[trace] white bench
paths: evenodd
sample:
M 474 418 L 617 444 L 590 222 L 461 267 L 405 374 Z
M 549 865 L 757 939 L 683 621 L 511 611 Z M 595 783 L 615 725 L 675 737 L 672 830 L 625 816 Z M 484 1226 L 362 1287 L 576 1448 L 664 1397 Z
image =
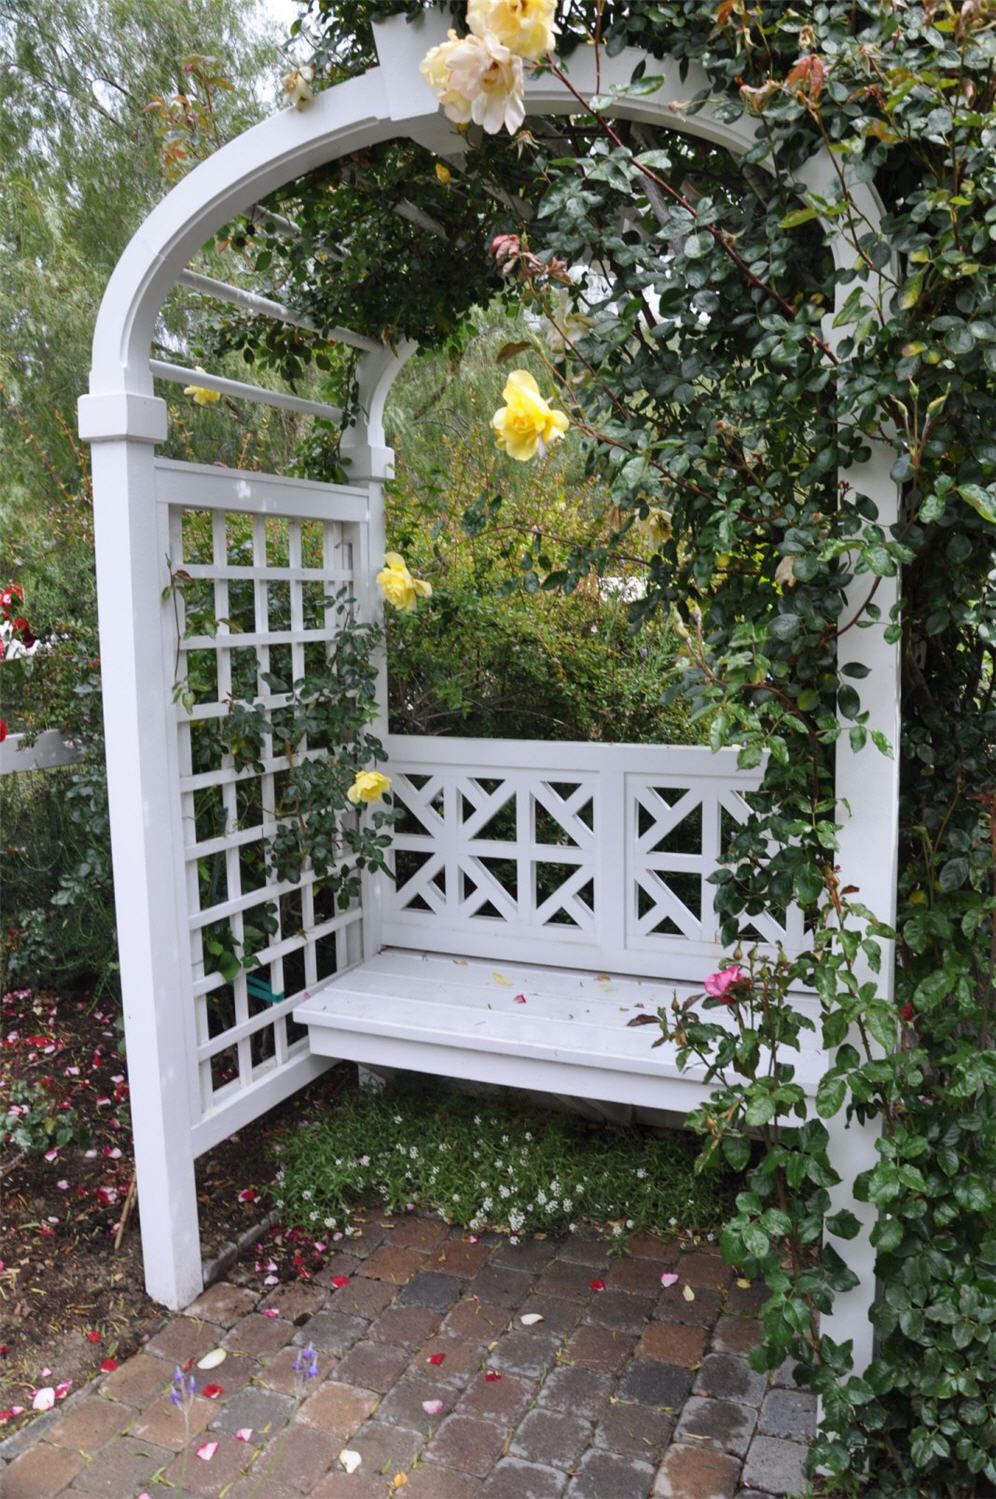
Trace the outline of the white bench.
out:
M 317 994 L 296 1008 L 295 1019 L 308 1027 L 312 1052 L 364 1064 L 374 1069 L 401 1069 L 684 1114 L 706 1099 L 716 1084 L 706 1082 L 701 1063 L 678 1070 L 674 1043 L 653 1044 L 661 1033 L 654 1026 L 630 1023 L 696 991 L 696 986 L 551 967 L 527 967 L 503 962 L 387 948 L 327 983 Z M 803 1051 L 791 1053 L 797 1080 L 810 1099 L 827 1064 L 819 1046 L 819 1030 L 803 1032 Z M 800 996 L 796 1003 L 815 1017 L 815 999 Z M 730 1013 L 719 1007 L 708 1018 L 725 1021 Z

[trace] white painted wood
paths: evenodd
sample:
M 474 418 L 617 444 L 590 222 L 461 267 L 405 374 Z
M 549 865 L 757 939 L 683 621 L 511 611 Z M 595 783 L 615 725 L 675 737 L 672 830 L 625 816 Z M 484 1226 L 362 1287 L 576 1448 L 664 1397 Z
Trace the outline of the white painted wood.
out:
M 687 1111 L 704 1101 L 712 1090 L 700 1065 L 678 1069 L 673 1042 L 653 1048 L 654 1028 L 627 1025 L 635 1017 L 652 1014 L 692 992 L 691 986 L 560 968 L 548 969 L 388 949 L 328 984 L 297 1013 L 311 1028 L 314 1049 L 376 1066 L 390 1066 L 626 1104 Z M 826 1065 L 815 1041 L 808 1040 L 795 1062 L 797 1080 L 811 1099 Z M 728 1012 L 715 1011 L 718 1021 L 732 1024 Z
M 720 812 L 742 821 L 749 811 L 743 795 L 759 785 L 762 772 L 738 772 L 735 750 L 717 754 L 697 747 L 388 736 L 389 763 L 395 797 L 409 815 L 394 835 L 394 858 L 399 880 L 387 891 L 383 940 L 390 945 L 549 963 L 556 952 L 560 961 L 643 976 L 656 973 L 699 982 L 720 963 L 728 949 L 720 942 L 709 879 L 721 859 Z M 801 913 L 793 910 L 781 924 L 771 913 L 750 919 L 743 945 L 798 952 L 804 941 Z
M 342 416 L 341 408 L 295 396 L 286 392 L 272 390 L 162 360 L 150 359 L 149 364 L 150 372 L 155 377 L 188 387 L 199 386 L 233 398 L 285 409 L 337 422 Z
M 0 745 L 0 776 L 69 766 L 78 762 L 80 755 L 78 747 L 64 737 L 60 729 L 45 730 L 29 743 L 26 735 L 10 734 Z

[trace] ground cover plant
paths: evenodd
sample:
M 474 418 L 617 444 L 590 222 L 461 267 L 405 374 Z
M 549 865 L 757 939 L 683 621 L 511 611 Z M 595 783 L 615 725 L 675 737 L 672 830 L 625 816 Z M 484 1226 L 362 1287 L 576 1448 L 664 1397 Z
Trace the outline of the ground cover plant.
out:
M 344 1231 L 355 1208 L 377 1202 L 392 1213 L 416 1208 L 442 1214 L 447 1221 L 477 1232 L 492 1229 L 518 1236 L 570 1232 L 583 1222 L 609 1226 L 615 1238 L 650 1229 L 717 1231 L 732 1208 L 736 1176 L 722 1167 L 701 1175 L 693 1169 L 697 1152 L 693 1138 L 679 1132 L 591 1123 L 581 1117 L 525 1104 L 506 1090 L 487 1091 L 473 1097 L 414 1078 L 381 1091 L 369 1088 L 347 1092 L 333 1110 L 307 1121 L 302 1129 L 277 1143 L 276 1205 L 287 1220 L 314 1233 Z

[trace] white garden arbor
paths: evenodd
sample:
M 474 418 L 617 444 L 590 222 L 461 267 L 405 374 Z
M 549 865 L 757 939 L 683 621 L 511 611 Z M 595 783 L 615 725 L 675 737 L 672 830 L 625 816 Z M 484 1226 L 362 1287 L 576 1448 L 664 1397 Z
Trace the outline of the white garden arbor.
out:
M 294 322 L 284 308 L 191 272 L 189 262 L 220 226 L 319 164 L 393 137 L 409 137 L 458 169 L 466 142 L 440 114 L 417 69 L 425 50 L 445 35 L 445 21 L 434 14 L 412 27 L 399 18 L 376 29 L 379 66 L 249 130 L 192 171 L 147 218 L 114 271 L 97 320 L 90 391 L 80 402 L 80 433 L 92 443 L 101 644 L 118 928 L 143 1245 L 149 1294 L 178 1309 L 203 1285 L 193 1164 L 200 1154 L 343 1058 L 687 1113 L 709 1089 L 627 1020 L 700 985 L 722 956 L 707 878 L 720 859 L 724 826 L 743 816 L 756 775 L 737 772 L 735 754 L 674 747 L 387 738 L 390 774 L 406 818 L 395 840 L 400 880 L 365 879 L 362 900 L 341 912 L 307 872 L 296 886 L 263 884 L 251 857 L 273 829 L 274 784 L 283 763 L 272 755 L 260 775 L 196 757 L 199 727 L 224 714 L 240 651 L 255 651 L 262 671 L 278 656 L 297 676 L 306 650 L 336 633 L 324 593 L 347 584 L 366 618 L 379 608 L 372 581 L 384 554 L 382 487 L 392 464 L 381 424 L 385 398 L 405 358 L 345 329 L 336 335 L 364 351 L 360 363 L 362 425 L 349 430 L 349 484 L 331 485 L 157 458 L 168 417 L 155 380 L 195 383 L 234 397 L 335 417 L 329 407 L 152 359 L 149 352 L 162 302 L 176 283 Z M 886 922 L 894 915 L 897 826 L 897 762 L 871 751 L 853 756 L 843 736 L 837 766 L 841 875 Z M 708 86 L 704 74 L 664 62 L 659 92 L 619 102 L 619 114 L 691 133 L 740 155 L 754 143 L 754 125 L 683 107 Z M 870 726 L 896 742 L 899 716 L 897 655 L 876 627 L 848 635 L 847 656 L 866 665 Z M 225 921 L 237 938 L 266 903 L 280 914 L 256 975 L 225 980 L 206 957 L 205 936 Z M 870 1357 L 873 1262 L 866 1224 L 861 1237 L 840 1248 L 861 1284 L 837 1302 L 831 1333 L 854 1338 L 858 1367 Z M 172 700 L 177 651 L 211 653 L 217 691 L 188 711 Z M 873 499 L 884 527 L 896 518 L 890 453 L 881 449 L 842 479 Z M 202 637 L 178 628 L 167 585 L 181 567 L 221 622 Z M 872 1132 L 833 1120 L 835 1156 L 846 1183 L 875 1157 Z M 529 80 L 526 109 L 534 116 L 576 110 L 576 100 L 550 75 Z M 750 939 L 797 948 L 804 936 L 797 911 L 756 917 Z M 834 169 L 821 153 L 799 178 L 800 190 L 829 191 Z M 602 59 L 601 89 L 630 79 L 638 56 Z M 811 1096 L 828 1060 L 816 1049 L 798 1059 L 798 1076 Z M 595 88 L 590 54 L 571 57 L 572 82 L 585 94 Z M 862 214 L 874 225 L 880 213 L 871 192 L 858 187 Z M 882 579 L 878 597 L 886 617 L 895 584 Z

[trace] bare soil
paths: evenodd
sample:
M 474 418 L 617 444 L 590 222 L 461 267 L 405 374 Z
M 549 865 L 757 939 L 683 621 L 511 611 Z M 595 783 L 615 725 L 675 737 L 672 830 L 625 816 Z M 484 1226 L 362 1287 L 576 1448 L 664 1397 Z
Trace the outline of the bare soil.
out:
M 16 991 L 3 997 L 0 1043 L 0 1440 L 37 1417 L 32 1405 L 37 1390 L 50 1388 L 59 1400 L 109 1366 L 131 1355 L 163 1324 L 169 1313 L 145 1294 L 126 1077 L 113 1003 L 83 994 L 65 998 L 50 992 Z M 268 1150 L 303 1114 L 332 1101 L 349 1071 L 338 1069 L 200 1159 L 197 1169 L 202 1255 L 209 1262 L 271 1218 L 270 1187 L 275 1169 Z M 252 1276 L 307 1277 L 324 1262 L 326 1246 L 278 1226 L 267 1228 L 257 1247 L 243 1253 L 244 1269 Z M 55 1146 L 55 1130 L 73 1125 L 74 1140 Z M 34 1130 L 31 1149 L 16 1140 L 17 1128 Z M 29 1113 L 8 1115 L 11 1102 L 20 1109 L 29 1098 Z

